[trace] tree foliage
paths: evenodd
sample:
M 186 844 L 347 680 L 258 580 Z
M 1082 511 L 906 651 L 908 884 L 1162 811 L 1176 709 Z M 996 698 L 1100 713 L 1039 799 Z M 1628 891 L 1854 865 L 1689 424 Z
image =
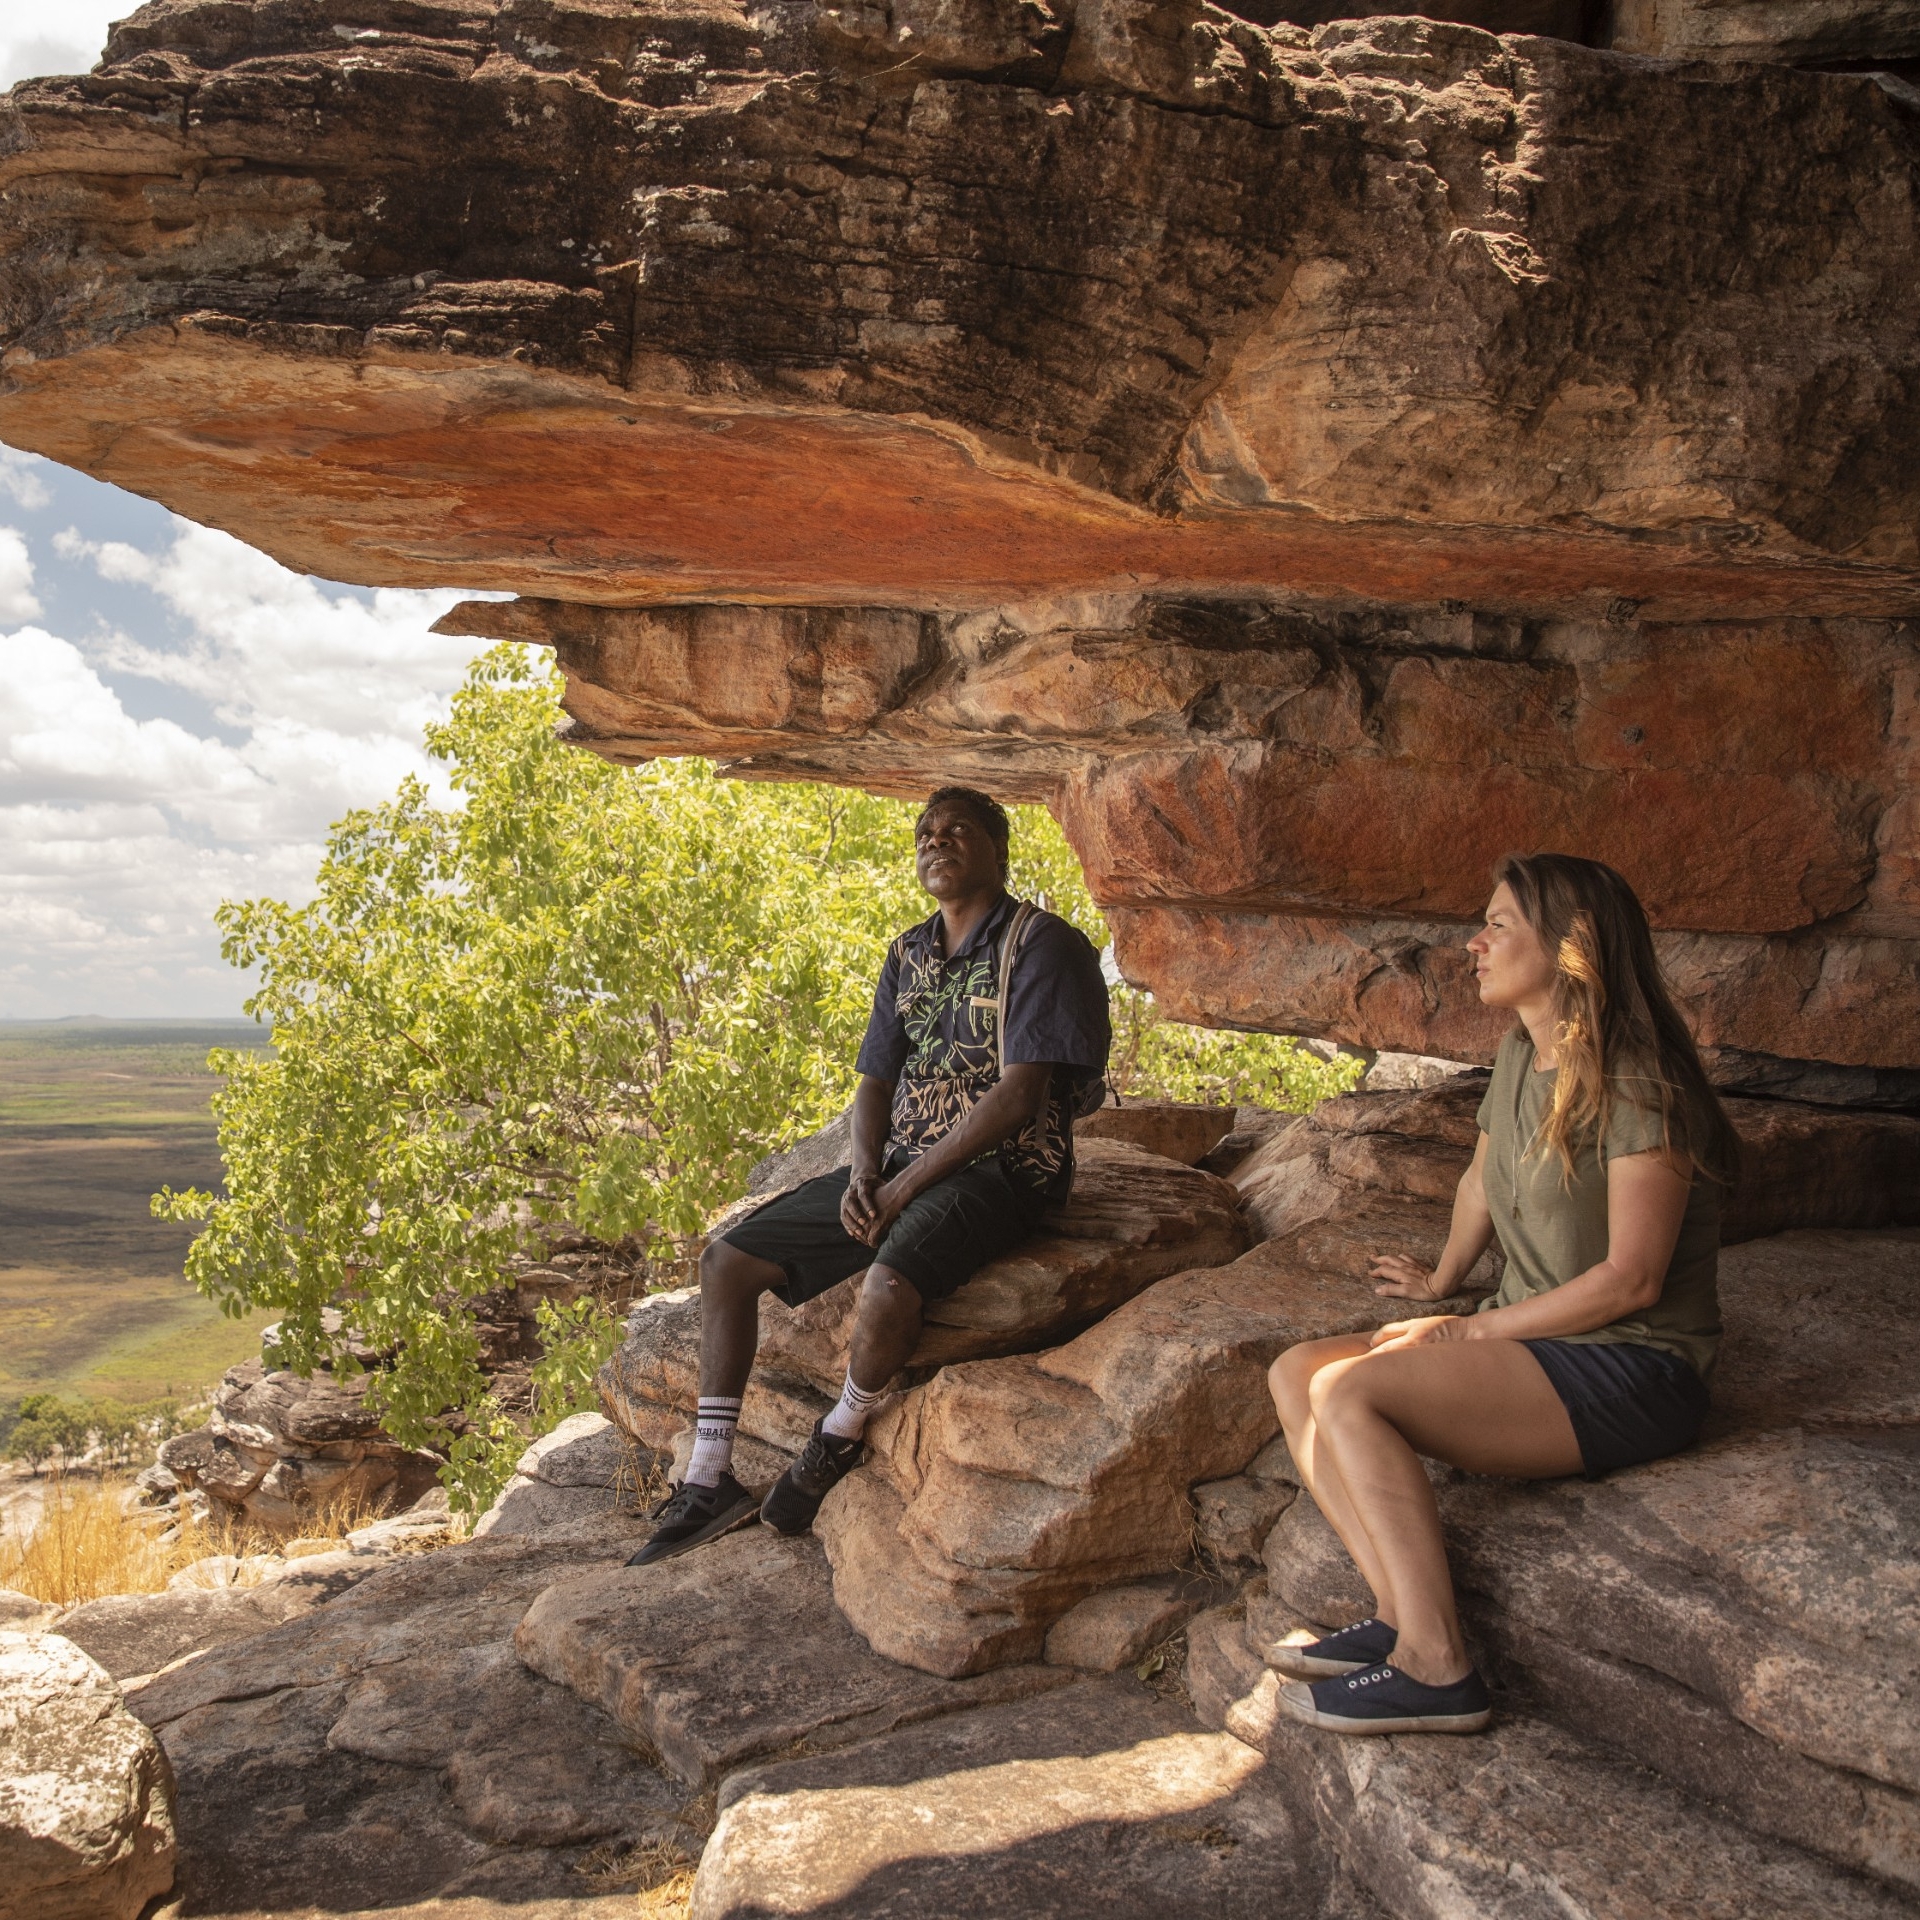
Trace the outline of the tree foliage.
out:
M 67 1465 L 89 1457 L 111 1468 L 124 1468 L 181 1429 L 181 1413 L 173 1400 L 128 1404 L 109 1399 L 93 1399 L 42 1392 L 24 1395 L 16 1408 L 0 1454 L 37 1470 L 51 1460 Z
M 911 873 L 911 806 L 835 788 L 728 781 L 692 759 L 620 770 L 556 741 L 557 680 L 520 648 L 484 654 L 428 744 L 459 798 L 443 807 L 412 780 L 387 804 L 348 816 L 333 830 L 311 903 L 229 902 L 219 913 L 227 959 L 259 973 L 249 1012 L 273 1025 L 273 1050 L 214 1054 L 226 1194 L 161 1192 L 156 1213 L 206 1222 L 187 1259 L 190 1277 L 228 1312 L 275 1308 L 287 1365 L 347 1369 L 346 1332 L 396 1357 L 370 1384 L 387 1426 L 403 1443 L 446 1446 L 456 1500 L 484 1500 L 525 1439 L 488 1395 L 469 1301 L 498 1285 L 510 1260 L 563 1222 L 662 1264 L 680 1259 L 757 1159 L 814 1131 L 842 1107 L 886 942 L 929 908 Z M 1283 1040 L 1176 1029 L 1129 990 L 1116 998 L 1129 1090 L 1307 1105 L 1352 1078 Z M 590 1402 L 590 1376 L 612 1333 L 587 1303 L 543 1321 L 547 1350 L 533 1380 L 538 1426 Z M 1015 890 L 1039 892 L 1103 943 L 1105 931 L 1058 829 L 1040 809 L 1019 809 Z M 324 1330 L 327 1307 L 343 1310 L 343 1335 Z

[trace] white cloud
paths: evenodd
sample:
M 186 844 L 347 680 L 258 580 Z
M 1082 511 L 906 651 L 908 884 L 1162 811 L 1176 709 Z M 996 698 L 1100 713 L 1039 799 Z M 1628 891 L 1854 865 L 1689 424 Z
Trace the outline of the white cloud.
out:
M 32 590 L 34 570 L 24 535 L 11 527 L 0 527 L 0 620 L 29 620 L 37 617 L 42 611 L 39 600 Z
M 232 538 L 173 519 L 165 541 L 148 548 L 68 529 L 42 547 L 41 597 L 58 585 L 57 620 L 0 633 L 0 913 L 9 932 L 0 966 L 0 1016 L 236 1013 L 246 986 L 219 958 L 213 911 L 223 899 L 260 894 L 307 898 L 329 824 L 349 810 L 386 799 L 408 773 L 444 788 L 421 746 L 422 727 L 442 715 L 477 643 L 430 634 L 431 622 L 459 596 L 449 591 L 351 594 L 296 575 Z M 92 592 L 110 599 L 115 620 L 74 624 L 66 610 Z M 19 589 L 33 598 L 32 554 L 19 544 Z M 11 550 L 0 528 L 0 596 L 7 590 Z
M 0 638 L 0 798 L 145 800 L 169 806 L 184 819 L 210 825 L 236 801 L 253 797 L 261 783 L 240 758 L 220 741 L 197 738 L 169 719 L 134 721 L 72 643 L 34 627 Z
M 17 506 L 30 510 L 42 510 L 49 502 L 51 497 L 39 470 L 45 463 L 35 456 L 27 455 L 9 447 L 0 446 L 0 492 L 8 496 Z
M 333 595 L 224 533 L 179 522 L 177 539 L 165 553 L 150 554 L 120 542 L 92 543 L 70 528 L 53 543 L 69 559 L 86 559 L 109 581 L 147 586 L 193 630 L 184 646 L 159 646 L 116 635 L 95 651 L 107 668 L 149 677 L 199 696 L 228 724 L 250 726 L 258 716 L 295 716 L 309 728 L 353 738 L 417 739 L 422 727 L 442 710 L 449 677 L 457 678 L 475 649 L 472 640 L 435 637 L 425 629 L 460 594 L 381 591 L 371 599 Z
M 86 72 L 99 60 L 111 23 L 136 11 L 132 0 L 11 0 L 0 16 L 0 87 L 8 87 L 25 78 Z

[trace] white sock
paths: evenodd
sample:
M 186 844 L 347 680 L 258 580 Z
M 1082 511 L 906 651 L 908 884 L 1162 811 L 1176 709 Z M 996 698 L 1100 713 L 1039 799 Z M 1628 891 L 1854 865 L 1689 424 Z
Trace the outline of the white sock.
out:
M 861 1437 L 874 1408 L 886 1396 L 887 1388 L 870 1391 L 858 1387 L 849 1372 L 846 1378 L 841 1398 L 822 1423 L 824 1432 L 836 1438 L 857 1439 Z
M 697 1402 L 694 1445 L 685 1476 L 687 1484 L 714 1487 L 730 1468 L 742 1403 L 740 1398 L 702 1397 Z

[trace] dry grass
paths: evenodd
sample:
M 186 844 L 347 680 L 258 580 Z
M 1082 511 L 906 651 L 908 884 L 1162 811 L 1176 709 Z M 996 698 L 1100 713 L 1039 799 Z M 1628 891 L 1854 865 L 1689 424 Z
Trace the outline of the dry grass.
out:
M 643 1920 L 687 1920 L 696 1873 L 690 1868 L 683 1868 L 673 1873 L 672 1877 L 651 1888 L 642 1890 L 638 1895 L 636 1907 Z
M 697 1864 L 693 1851 L 674 1838 L 662 1837 L 630 1846 L 617 1842 L 602 1842 L 577 1863 L 574 1870 L 602 1890 L 631 1889 L 636 1893 L 637 1910 L 644 1920 L 687 1920 Z
M 260 1561 L 269 1556 L 277 1563 L 284 1542 L 217 1504 L 206 1521 L 185 1516 L 173 1538 L 161 1541 L 155 1515 L 122 1512 L 125 1484 L 112 1479 L 51 1475 L 37 1522 L 26 1539 L 0 1535 L 0 1584 L 47 1603 L 65 1606 L 109 1595 L 158 1592 L 187 1567 L 215 1556 L 230 1556 L 242 1563 L 228 1580 L 211 1574 L 205 1584 L 254 1584 L 272 1569 Z M 345 1544 L 348 1533 L 382 1516 L 382 1508 L 356 1496 L 318 1504 L 303 1525 L 301 1538 L 309 1552 Z
M 47 1488 L 37 1521 L 27 1538 L 0 1537 L 0 1583 L 46 1603 L 66 1605 L 108 1594 L 159 1591 L 176 1568 L 154 1538 L 153 1530 L 126 1519 L 119 1511 L 123 1488 L 113 1482 L 56 1478 Z

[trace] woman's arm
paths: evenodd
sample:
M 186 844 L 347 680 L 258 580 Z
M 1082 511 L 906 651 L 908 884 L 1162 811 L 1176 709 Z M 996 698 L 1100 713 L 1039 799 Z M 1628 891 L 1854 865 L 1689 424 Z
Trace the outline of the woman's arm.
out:
M 1482 1171 L 1489 1139 L 1484 1131 L 1479 1134 L 1473 1160 L 1459 1182 L 1454 1199 L 1449 1235 L 1438 1264 L 1431 1272 L 1404 1255 L 1381 1255 L 1373 1262 L 1372 1277 L 1385 1283 L 1375 1288 L 1380 1295 L 1435 1301 L 1457 1292 L 1493 1239 L 1493 1223 L 1484 1190 Z
M 1374 1348 L 1437 1339 L 1544 1339 L 1591 1331 L 1650 1307 L 1659 1299 L 1684 1217 L 1691 1182 L 1692 1162 L 1661 1150 L 1622 1157 L 1608 1162 L 1608 1257 L 1562 1285 L 1513 1304 L 1469 1316 L 1429 1318 L 1393 1323 L 1373 1335 Z

